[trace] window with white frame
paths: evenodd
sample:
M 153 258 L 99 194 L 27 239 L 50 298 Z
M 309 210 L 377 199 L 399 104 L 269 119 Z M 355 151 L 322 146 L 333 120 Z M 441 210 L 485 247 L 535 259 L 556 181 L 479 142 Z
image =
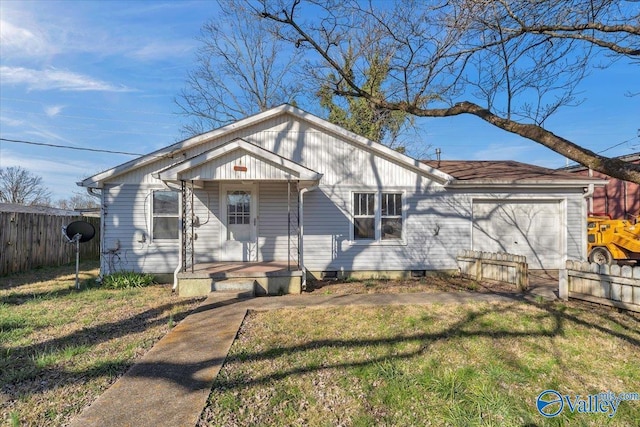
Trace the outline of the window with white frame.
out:
M 402 193 L 381 193 L 381 239 L 385 240 L 390 239 L 402 239 Z
M 375 193 L 353 193 L 353 234 L 354 240 L 375 240 Z
M 175 191 L 160 190 L 152 192 L 152 227 L 153 239 L 178 239 L 179 235 L 179 193 Z
M 353 240 L 358 241 L 374 241 L 378 240 L 393 241 L 399 241 L 403 239 L 403 194 L 398 192 L 385 192 L 381 193 L 365 192 L 353 193 Z

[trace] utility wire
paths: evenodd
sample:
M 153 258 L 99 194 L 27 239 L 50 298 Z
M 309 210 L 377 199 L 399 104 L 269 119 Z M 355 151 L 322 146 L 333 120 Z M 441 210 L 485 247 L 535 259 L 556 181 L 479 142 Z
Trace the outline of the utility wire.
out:
M 609 147 L 603 150 L 598 152 L 598 154 L 600 154 L 610 150 L 619 146 L 630 142 L 639 137 L 637 136 L 636 136 Z
M 114 154 L 118 154 L 136 156 L 142 156 L 143 154 L 129 152 L 117 151 L 98 149 L 78 147 L 62 145 L 51 144 L 45 143 L 41 143 L 30 141 L 9 139 L 0 137 L 1 141 L 26 144 L 39 146 L 43 146 L 57 148 L 62 148 L 83 151 L 97 152 Z

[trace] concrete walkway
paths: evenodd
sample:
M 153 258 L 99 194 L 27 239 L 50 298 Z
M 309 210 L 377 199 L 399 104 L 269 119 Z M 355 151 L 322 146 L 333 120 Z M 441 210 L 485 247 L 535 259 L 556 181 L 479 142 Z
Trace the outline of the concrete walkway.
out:
M 326 307 L 356 305 L 395 305 L 525 300 L 536 298 L 530 294 L 489 294 L 458 292 L 430 293 L 330 295 L 290 295 L 279 297 L 239 299 L 238 295 L 213 293 L 195 310 L 166 335 L 148 352 L 131 369 L 70 423 L 72 427 L 100 426 L 105 427 L 175 427 L 195 425 L 210 393 L 214 380 L 221 368 L 248 309 L 265 310 L 287 307 Z

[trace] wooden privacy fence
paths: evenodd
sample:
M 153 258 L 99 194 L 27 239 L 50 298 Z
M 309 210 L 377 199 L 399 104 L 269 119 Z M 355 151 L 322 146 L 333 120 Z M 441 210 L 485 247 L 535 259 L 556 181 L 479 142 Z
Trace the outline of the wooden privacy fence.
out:
M 640 312 L 640 267 L 599 265 L 594 263 L 567 260 L 566 269 L 560 271 L 559 292 L 560 299 L 574 298 L 630 310 Z
M 75 260 L 75 245 L 68 243 L 62 232 L 62 227 L 74 221 L 82 220 L 90 223 L 96 228 L 96 235 L 91 241 L 80 244 L 80 260 L 98 260 L 100 255 L 100 219 L 92 217 L 72 216 L 61 216 L 33 213 L 11 212 L 0 212 L 0 276 L 24 271 L 43 266 L 56 266 L 66 264 Z
M 482 252 L 470 250 L 464 250 L 459 252 L 456 258 L 459 269 L 462 275 L 478 281 L 487 280 L 496 281 L 515 285 L 519 290 L 523 291 L 528 288 L 528 266 L 526 262 L 526 257 L 522 256 L 504 253 L 496 253 Z

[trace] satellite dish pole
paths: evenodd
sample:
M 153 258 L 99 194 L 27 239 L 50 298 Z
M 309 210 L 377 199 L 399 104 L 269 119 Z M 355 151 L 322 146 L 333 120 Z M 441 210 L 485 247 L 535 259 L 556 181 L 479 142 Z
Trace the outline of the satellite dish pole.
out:
M 85 221 L 75 221 L 65 226 L 62 227 L 62 232 L 69 243 L 75 243 L 76 257 L 75 288 L 79 290 L 80 289 L 79 278 L 79 262 L 80 244 L 91 240 L 95 235 L 95 229 L 93 225 Z

